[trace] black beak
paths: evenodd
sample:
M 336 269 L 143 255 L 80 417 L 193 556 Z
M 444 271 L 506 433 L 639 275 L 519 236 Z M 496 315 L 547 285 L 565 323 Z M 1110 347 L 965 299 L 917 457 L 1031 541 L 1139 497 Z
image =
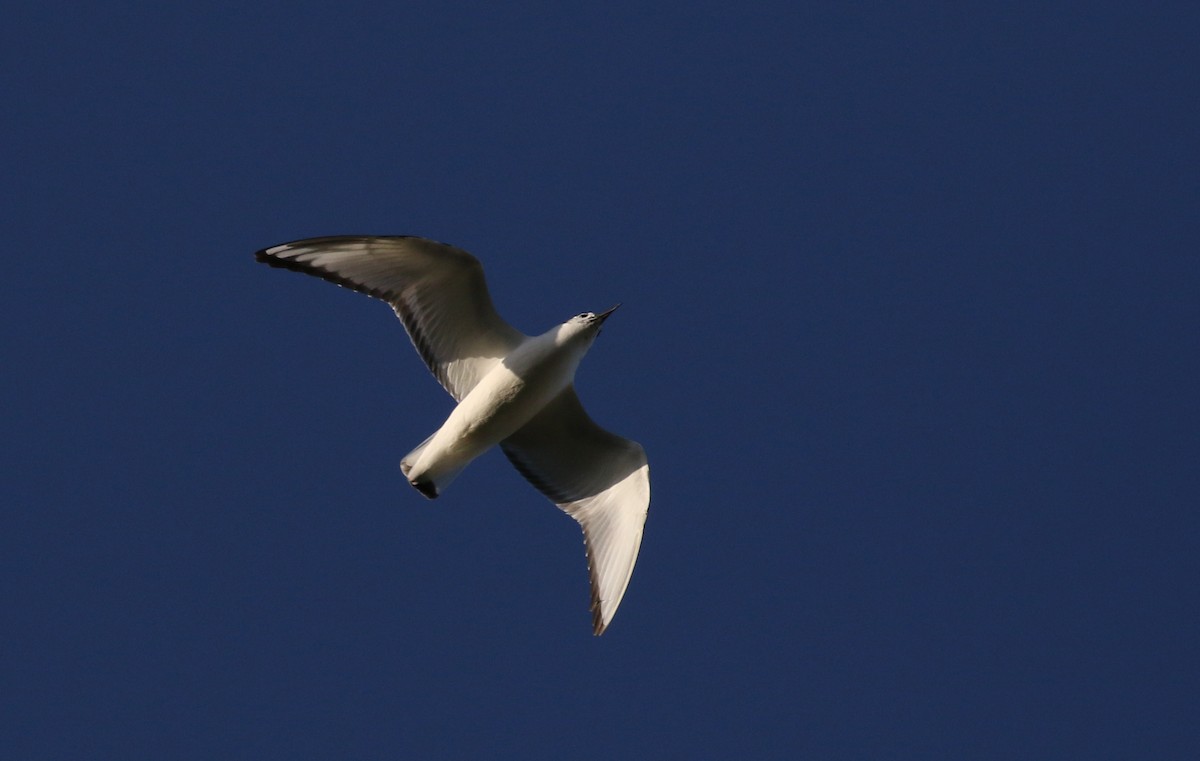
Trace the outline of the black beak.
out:
M 597 315 L 597 320 L 602 323 L 614 312 L 622 305 L 618 303 L 606 311 Z

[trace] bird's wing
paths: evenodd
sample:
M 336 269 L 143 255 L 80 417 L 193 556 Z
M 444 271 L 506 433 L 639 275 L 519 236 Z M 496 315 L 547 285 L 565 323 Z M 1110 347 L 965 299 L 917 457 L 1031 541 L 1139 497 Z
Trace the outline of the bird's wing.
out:
M 388 302 L 402 321 L 419 354 L 442 385 L 456 400 L 461 400 L 485 374 L 527 337 L 504 322 L 494 309 L 479 261 L 464 250 L 423 238 L 404 236 L 342 236 L 313 238 L 275 246 L 257 252 L 256 259 L 271 266 L 305 272 Z
M 547 497 L 581 524 L 585 538 L 591 585 L 591 607 L 595 635 L 601 634 L 611 621 L 628 586 L 639 551 L 650 499 L 650 490 L 647 460 L 642 445 L 611 433 L 598 426 L 586 413 L 571 385 L 500 446 L 518 471 Z

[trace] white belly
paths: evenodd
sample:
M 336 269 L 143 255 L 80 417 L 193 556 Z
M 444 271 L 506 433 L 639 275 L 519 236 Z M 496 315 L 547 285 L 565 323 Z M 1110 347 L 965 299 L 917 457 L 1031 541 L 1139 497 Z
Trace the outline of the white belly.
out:
M 575 363 L 556 352 L 528 352 L 523 354 L 519 352 L 497 364 L 458 404 L 441 427 L 428 442 L 406 475 L 411 482 L 429 480 L 437 483 L 448 481 L 472 460 L 514 433 L 535 415 L 571 382 Z

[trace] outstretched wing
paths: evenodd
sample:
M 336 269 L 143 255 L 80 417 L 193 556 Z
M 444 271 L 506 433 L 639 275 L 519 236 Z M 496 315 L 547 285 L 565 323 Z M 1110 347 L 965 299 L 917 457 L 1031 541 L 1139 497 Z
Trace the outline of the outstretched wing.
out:
M 500 445 L 517 470 L 547 497 L 582 525 L 588 559 L 594 633 L 599 636 L 609 625 L 625 593 L 637 559 L 650 499 L 648 464 L 643 448 L 637 443 L 604 430 L 589 418 L 571 385 L 519 430 Z
M 313 238 L 275 246 L 257 252 L 256 259 L 269 265 L 310 274 L 388 302 L 402 321 L 419 354 L 446 390 L 457 400 L 461 400 L 487 372 L 527 337 L 507 324 L 494 310 L 479 261 L 464 250 L 423 238 L 407 236 L 340 236 Z

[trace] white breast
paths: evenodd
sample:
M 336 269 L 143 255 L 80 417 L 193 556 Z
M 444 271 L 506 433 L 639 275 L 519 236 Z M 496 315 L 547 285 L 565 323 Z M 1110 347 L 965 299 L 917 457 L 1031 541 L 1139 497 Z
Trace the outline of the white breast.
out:
M 581 354 L 574 345 L 557 343 L 552 331 L 524 343 L 492 368 L 459 403 L 442 426 L 427 443 L 407 475 L 412 481 L 424 476 L 441 481 L 445 474 L 457 472 L 485 451 L 511 436 L 536 415 L 572 382 Z

